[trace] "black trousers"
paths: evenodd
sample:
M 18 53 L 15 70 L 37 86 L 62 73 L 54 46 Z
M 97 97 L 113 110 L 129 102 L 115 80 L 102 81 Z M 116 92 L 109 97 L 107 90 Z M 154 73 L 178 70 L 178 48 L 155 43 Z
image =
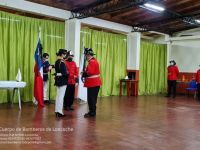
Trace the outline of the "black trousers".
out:
M 167 96 L 171 96 L 171 94 L 172 92 L 172 96 L 175 97 L 176 97 L 176 83 L 177 85 L 176 80 L 168 80 L 168 92 Z
M 200 99 L 200 83 L 198 83 L 197 86 L 197 97 L 199 101 Z
M 96 106 L 98 94 L 100 87 L 101 86 L 99 86 L 95 87 L 87 88 L 87 98 L 88 102 L 89 112 L 91 114 L 96 115 Z
M 64 101 L 64 107 L 66 108 L 67 107 L 71 107 L 73 104 L 75 92 L 75 84 L 68 84 L 65 92 Z

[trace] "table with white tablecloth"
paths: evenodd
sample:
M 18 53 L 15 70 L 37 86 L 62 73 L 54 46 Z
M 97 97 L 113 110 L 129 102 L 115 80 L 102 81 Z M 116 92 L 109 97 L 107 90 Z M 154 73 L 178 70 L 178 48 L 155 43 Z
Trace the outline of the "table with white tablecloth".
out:
M 0 89 L 4 89 L 13 90 L 12 103 L 13 101 L 14 96 L 16 89 L 18 93 L 19 108 L 21 111 L 21 103 L 20 92 L 20 88 L 24 88 L 26 86 L 26 82 L 11 81 L 0 81 Z

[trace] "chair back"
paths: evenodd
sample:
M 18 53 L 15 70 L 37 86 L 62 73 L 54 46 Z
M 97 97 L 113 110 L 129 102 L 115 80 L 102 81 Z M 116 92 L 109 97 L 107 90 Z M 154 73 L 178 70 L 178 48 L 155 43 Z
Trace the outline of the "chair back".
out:
M 189 84 L 189 88 L 195 88 L 193 89 L 197 88 L 197 85 L 195 80 L 192 80 Z

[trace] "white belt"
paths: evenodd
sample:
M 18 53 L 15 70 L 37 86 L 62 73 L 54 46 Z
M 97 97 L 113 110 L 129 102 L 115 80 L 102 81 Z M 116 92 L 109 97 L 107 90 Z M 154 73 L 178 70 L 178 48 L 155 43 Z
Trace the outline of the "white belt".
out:
M 56 73 L 56 76 L 62 76 L 62 73 Z
M 100 77 L 100 74 L 96 75 L 93 75 L 85 78 L 95 78 Z

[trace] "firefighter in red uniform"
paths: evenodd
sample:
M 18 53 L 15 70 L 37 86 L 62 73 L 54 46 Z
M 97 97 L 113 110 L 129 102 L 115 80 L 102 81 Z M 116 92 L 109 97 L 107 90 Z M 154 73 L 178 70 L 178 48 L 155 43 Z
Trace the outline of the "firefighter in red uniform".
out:
M 175 98 L 176 96 L 176 83 L 177 77 L 179 73 L 179 70 L 177 66 L 176 67 L 176 62 L 173 60 L 170 61 L 170 66 L 168 66 L 168 92 L 167 97 L 170 97 L 171 95 L 171 91 L 172 93 L 172 97 Z
M 197 97 L 199 101 L 200 99 L 200 69 L 198 69 L 196 75 L 197 89 Z M 200 68 L 200 65 L 199 66 Z
M 84 77 L 84 87 L 87 87 L 87 99 L 89 108 L 89 112 L 84 115 L 85 118 L 90 117 L 95 117 L 96 115 L 96 106 L 98 94 L 100 87 L 102 83 L 101 84 L 100 73 L 100 68 L 99 64 L 95 58 L 92 56 L 96 55 L 94 54 L 92 49 L 90 48 L 85 48 L 85 49 L 84 53 L 86 58 L 88 62 L 88 64 L 85 70 L 82 74 L 82 77 Z
M 76 64 L 73 60 L 74 55 L 73 54 L 71 50 L 67 52 L 67 59 L 65 60 L 65 64 L 67 68 L 69 73 L 68 84 L 67 88 L 66 89 L 64 100 L 64 109 L 67 110 L 74 110 L 74 108 L 72 107 L 74 99 L 75 91 L 75 86 L 76 82 L 78 79 L 78 70 Z

